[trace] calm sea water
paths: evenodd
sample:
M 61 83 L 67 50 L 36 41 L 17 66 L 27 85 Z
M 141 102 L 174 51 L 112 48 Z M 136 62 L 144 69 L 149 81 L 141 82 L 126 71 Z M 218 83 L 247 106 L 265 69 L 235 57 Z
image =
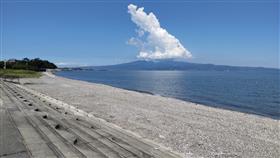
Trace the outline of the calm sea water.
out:
M 147 92 L 159 95 L 171 97 L 203 104 L 210 106 L 256 114 L 276 119 L 280 118 L 280 75 L 278 70 L 263 70 L 229 71 L 102 71 L 84 70 L 82 71 L 65 71 L 57 72 L 57 75 L 68 78 L 110 85 L 116 87 L 133 90 Z

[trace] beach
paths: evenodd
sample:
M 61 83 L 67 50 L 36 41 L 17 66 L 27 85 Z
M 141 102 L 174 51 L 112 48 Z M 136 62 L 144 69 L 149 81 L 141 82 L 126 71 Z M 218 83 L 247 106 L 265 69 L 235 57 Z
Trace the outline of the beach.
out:
M 46 73 L 38 79 L 21 79 L 20 81 L 23 86 L 62 101 L 78 108 L 96 117 L 104 120 L 132 133 L 142 138 L 162 145 L 175 152 L 181 153 L 185 157 L 254 157 L 258 158 L 269 157 L 273 158 L 279 157 L 280 151 L 280 133 L 279 129 L 280 121 L 256 115 L 215 108 L 171 98 L 126 90 L 105 85 L 86 82 L 59 77 L 49 73 Z

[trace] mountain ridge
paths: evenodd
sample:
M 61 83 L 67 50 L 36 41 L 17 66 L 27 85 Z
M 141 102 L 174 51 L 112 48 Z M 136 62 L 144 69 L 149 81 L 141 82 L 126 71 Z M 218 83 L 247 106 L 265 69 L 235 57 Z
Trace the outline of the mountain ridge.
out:
M 138 60 L 136 61 L 113 65 L 97 66 L 93 66 L 81 67 L 86 69 L 103 70 L 212 70 L 223 71 L 232 70 L 253 69 L 265 69 L 278 70 L 280 69 L 274 68 L 255 67 L 239 66 L 218 65 L 212 64 L 207 64 L 193 63 L 180 61 L 164 60 L 158 61 L 154 61 Z

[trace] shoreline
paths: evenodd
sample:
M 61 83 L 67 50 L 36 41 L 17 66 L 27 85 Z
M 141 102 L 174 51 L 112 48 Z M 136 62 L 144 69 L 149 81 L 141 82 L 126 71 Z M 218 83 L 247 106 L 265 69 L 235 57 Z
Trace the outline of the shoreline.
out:
M 141 93 L 146 94 L 168 98 L 179 100 L 185 102 L 199 105 L 218 109 L 227 110 L 235 112 L 238 112 L 256 116 L 268 118 L 280 121 L 280 116 L 273 116 L 266 114 L 261 113 L 247 109 L 242 109 L 238 108 L 238 105 L 233 105 L 230 107 L 225 107 L 221 105 L 223 104 L 207 104 L 207 105 L 202 102 L 197 101 L 193 101 L 184 99 L 178 97 L 174 97 L 165 95 L 162 95 L 154 93 L 148 91 L 140 90 L 129 88 L 125 88 L 111 85 L 107 84 L 100 83 L 94 82 L 78 79 L 73 79 L 57 75 L 55 73 L 59 71 L 49 71 L 47 75 L 50 75 L 63 78 L 66 79 L 68 79 L 76 81 L 80 81 L 88 83 L 104 85 L 109 86 L 115 88 Z
M 40 79 L 22 79 L 23 83 L 32 83 L 23 85 L 27 87 L 42 93 L 56 98 L 92 114 L 96 117 L 106 120 L 106 121 L 138 134 L 142 137 L 163 145 L 175 151 L 191 157 L 224 157 L 228 155 L 237 155 L 235 157 L 269 157 L 279 155 L 279 142 L 280 138 L 279 129 L 279 120 L 276 120 L 262 116 L 221 109 L 176 99 L 127 90 L 101 84 L 84 81 L 70 79 L 58 76 L 43 75 Z

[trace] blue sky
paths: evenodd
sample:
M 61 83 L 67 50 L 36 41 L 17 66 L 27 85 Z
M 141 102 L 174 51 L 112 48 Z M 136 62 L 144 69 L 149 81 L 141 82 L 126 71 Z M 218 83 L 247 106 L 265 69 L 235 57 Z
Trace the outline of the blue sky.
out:
M 2 0 L 1 9 L 3 18 L 1 23 L 2 29 L 2 54 L 3 58 L 22 58 L 27 57 L 31 58 L 38 57 L 52 61 L 56 63 L 63 63 L 73 65 L 103 65 L 127 62 L 137 60 L 136 57 L 139 51 L 136 47 L 127 44 L 128 40 L 136 35 L 137 25 L 132 22 L 127 6 L 131 3 L 144 8 L 145 13 L 154 12 L 162 27 L 178 39 L 183 46 L 192 53 L 193 58 L 186 60 L 190 62 L 232 65 L 274 67 L 279 67 L 279 2 L 266 0 L 252 1 L 158 1 L 78 1 L 54 1 L 50 0 L 46 1 L 42 0 L 33 1 L 7 0 Z

